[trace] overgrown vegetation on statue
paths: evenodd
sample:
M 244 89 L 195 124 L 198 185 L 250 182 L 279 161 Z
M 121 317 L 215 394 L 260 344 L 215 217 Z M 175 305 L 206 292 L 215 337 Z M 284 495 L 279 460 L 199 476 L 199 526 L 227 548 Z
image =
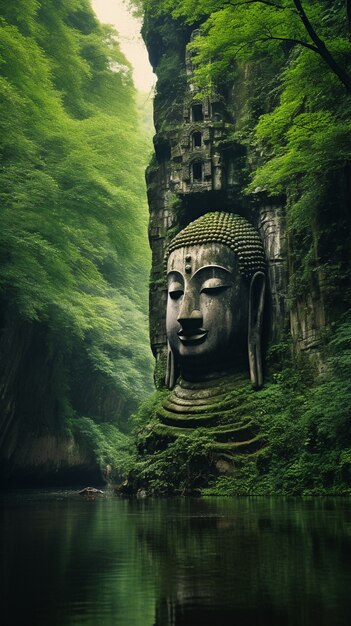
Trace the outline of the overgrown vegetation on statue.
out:
M 1 256 L 0 283 L 1 313 L 0 364 L 2 454 L 9 459 L 28 437 L 34 441 L 42 436 L 67 437 L 73 429 L 79 440 L 79 414 L 96 424 L 107 423 L 113 428 L 126 430 L 128 416 L 151 389 L 151 361 L 148 348 L 147 317 L 148 250 L 146 232 L 147 215 L 143 175 L 148 149 L 138 131 L 130 67 L 121 52 L 113 30 L 98 23 L 87 0 L 38 1 L 23 0 L 15 3 L 0 1 L 0 85 L 1 199 L 0 232 Z

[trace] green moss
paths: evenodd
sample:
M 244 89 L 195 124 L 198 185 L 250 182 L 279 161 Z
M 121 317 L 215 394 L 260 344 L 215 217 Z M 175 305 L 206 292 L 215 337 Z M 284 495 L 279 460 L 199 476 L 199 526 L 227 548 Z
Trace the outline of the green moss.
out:
M 155 385 L 157 390 L 165 390 L 165 378 L 166 364 L 167 358 L 165 352 L 159 352 L 158 357 L 156 363 L 154 374 L 154 379 Z

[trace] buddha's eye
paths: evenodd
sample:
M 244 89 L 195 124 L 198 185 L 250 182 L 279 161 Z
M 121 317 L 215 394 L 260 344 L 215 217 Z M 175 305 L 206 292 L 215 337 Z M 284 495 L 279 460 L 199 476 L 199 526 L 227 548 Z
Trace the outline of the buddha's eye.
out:
M 169 295 L 172 300 L 178 300 L 184 293 L 183 287 L 181 284 L 177 283 L 172 283 L 169 287 L 168 291 Z
M 211 278 L 203 283 L 200 293 L 203 293 L 209 295 L 214 295 L 212 296 L 218 295 L 226 290 L 232 286 L 230 283 L 224 282 L 220 279 L 216 278 Z
M 181 290 L 176 290 L 175 291 L 171 291 L 170 290 L 169 295 L 172 300 L 177 300 L 183 295 L 183 291 Z

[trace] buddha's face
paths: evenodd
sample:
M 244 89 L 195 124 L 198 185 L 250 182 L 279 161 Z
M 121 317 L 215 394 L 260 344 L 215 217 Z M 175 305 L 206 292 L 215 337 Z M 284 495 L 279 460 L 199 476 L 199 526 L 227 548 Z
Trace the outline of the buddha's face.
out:
M 168 341 L 183 374 L 197 369 L 205 373 L 241 366 L 246 369 L 247 363 L 248 284 L 239 271 L 236 255 L 225 245 L 218 243 L 210 243 L 202 246 L 187 246 L 175 250 L 170 254 L 167 267 L 168 285 L 167 318 L 167 335 Z

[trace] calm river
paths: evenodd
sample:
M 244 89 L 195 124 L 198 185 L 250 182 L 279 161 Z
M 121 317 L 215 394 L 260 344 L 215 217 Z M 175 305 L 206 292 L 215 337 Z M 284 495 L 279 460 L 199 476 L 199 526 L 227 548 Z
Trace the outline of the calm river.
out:
M 28 492 L 1 495 L 1 623 L 5 626 L 201 626 L 262 626 L 342 626 L 351 624 L 351 499 L 244 498 L 230 499 L 152 499 L 138 500 L 102 498 L 93 502 L 85 501 L 73 492 Z

